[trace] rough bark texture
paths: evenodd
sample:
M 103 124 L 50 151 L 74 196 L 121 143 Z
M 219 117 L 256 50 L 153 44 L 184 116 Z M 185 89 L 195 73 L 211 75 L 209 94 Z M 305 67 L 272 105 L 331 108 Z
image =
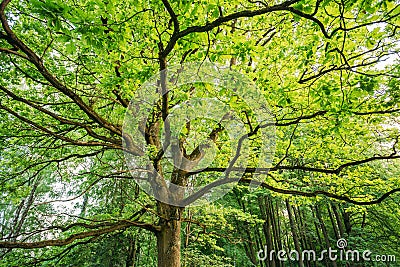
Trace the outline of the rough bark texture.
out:
M 171 206 L 167 204 L 159 203 L 159 210 L 163 216 L 159 223 L 160 230 L 157 234 L 158 261 L 158 267 L 180 267 L 181 235 L 181 217 L 183 210 L 182 208 Z

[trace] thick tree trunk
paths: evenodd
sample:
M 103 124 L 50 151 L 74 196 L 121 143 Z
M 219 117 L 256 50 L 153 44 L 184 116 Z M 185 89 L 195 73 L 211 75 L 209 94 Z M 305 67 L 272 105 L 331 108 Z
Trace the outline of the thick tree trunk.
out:
M 181 238 L 180 239 L 181 222 L 178 220 L 172 220 L 161 225 L 161 229 L 157 236 L 158 258 L 158 267 L 180 267 L 180 260 Z
M 163 217 L 159 222 L 160 230 L 157 234 L 158 263 L 158 267 L 180 267 L 181 243 L 181 216 L 183 212 L 183 208 L 176 207 L 161 203 L 159 210 Z

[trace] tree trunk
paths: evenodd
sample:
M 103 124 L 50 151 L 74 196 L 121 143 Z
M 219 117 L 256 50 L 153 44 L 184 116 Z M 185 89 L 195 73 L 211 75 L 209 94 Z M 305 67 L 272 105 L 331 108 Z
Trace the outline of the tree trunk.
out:
M 159 203 L 159 211 L 163 218 L 161 218 L 159 224 L 160 230 L 157 234 L 158 265 L 158 267 L 180 267 L 181 241 L 181 216 L 183 212 L 183 208 L 181 208 L 162 203 Z
M 279 249 L 276 241 L 277 239 L 277 237 L 275 227 L 275 217 L 272 200 L 270 199 L 272 198 L 268 197 L 265 199 L 267 206 L 266 206 L 268 213 L 267 211 L 270 227 L 271 225 L 271 235 L 272 249 L 274 249 L 276 251 L 280 250 Z M 272 259 L 271 266 L 274 267 L 279 266 L 279 262 L 277 258 L 276 253 Z
M 350 213 L 345 211 L 344 210 L 342 214 L 344 221 L 344 223 L 347 235 L 350 235 L 352 228 L 350 220 Z
M 331 247 L 332 247 L 330 242 L 328 232 L 322 217 L 321 213 L 319 209 L 318 205 L 317 203 L 315 207 L 316 215 L 317 217 L 325 240 L 326 246 L 327 249 Z M 333 267 L 337 267 L 336 261 L 331 261 L 331 263 Z
M 338 227 L 336 223 L 332 212 L 330 208 L 330 206 L 331 205 L 327 204 L 327 209 L 329 216 L 336 239 L 337 241 L 340 237 L 341 239 L 341 235 L 338 229 Z
M 138 249 L 140 249 L 140 245 L 138 244 L 137 243 L 137 236 L 134 237 L 134 238 L 130 240 L 130 243 L 128 251 L 128 256 L 126 262 L 126 267 L 135 267 L 136 265 L 136 261 Z
M 296 224 L 294 219 L 293 216 L 292 208 L 289 202 L 290 201 L 286 199 L 286 204 L 289 221 L 295 248 L 298 253 L 302 253 L 301 252 L 300 244 L 296 227 Z M 304 267 L 304 264 L 301 257 L 299 257 L 299 265 L 300 267 Z
M 331 203 L 332 209 L 336 218 L 337 224 L 339 229 L 340 237 L 343 237 L 344 235 L 344 228 L 342 222 L 342 221 L 339 214 L 338 209 L 335 203 Z

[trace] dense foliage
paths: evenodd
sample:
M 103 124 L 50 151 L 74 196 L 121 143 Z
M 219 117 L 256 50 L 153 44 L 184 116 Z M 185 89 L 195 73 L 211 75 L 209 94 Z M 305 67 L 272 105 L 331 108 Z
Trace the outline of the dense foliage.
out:
M 400 7 L 398 1 L 328 0 L 253 1 L 223 0 L 197 1 L 114 1 L 39 0 L 25 1 L 2 0 L 0 6 L 0 186 L 0 266 L 185 266 L 376 266 L 377 262 L 311 261 L 279 261 L 276 255 L 269 261 L 259 261 L 258 252 L 267 246 L 269 250 L 322 250 L 336 247 L 336 240 L 345 238 L 350 249 L 371 250 L 374 255 L 395 255 L 400 262 L 400 219 L 399 116 L 400 82 L 399 47 Z M 129 103 L 143 83 L 169 66 L 187 62 L 214 62 L 240 73 L 255 83 L 261 92 L 257 97 L 266 101 L 273 116 L 276 138 L 276 149 L 272 163 L 261 170 L 255 168 L 260 137 L 255 114 L 246 111 L 242 100 L 221 90 L 217 96 L 237 111 L 246 131 L 254 134 L 247 145 L 252 153 L 238 186 L 218 201 L 200 206 L 180 208 L 160 202 L 143 192 L 131 175 L 125 163 L 123 149 L 123 123 Z M 168 110 L 190 99 L 215 92 L 209 85 L 195 84 L 164 95 L 145 124 L 146 156 L 165 179 L 186 187 L 192 177 L 202 186 L 225 171 L 231 161 L 226 132 L 216 124 L 195 120 L 182 131 L 181 152 L 188 158 L 201 159 L 199 144 L 208 136 L 216 144 L 218 156 L 209 167 L 197 172 L 184 171 L 166 167 L 160 137 Z M 135 156 L 144 154 L 134 141 L 129 151 Z M 247 187 L 254 180 L 260 181 L 257 190 Z

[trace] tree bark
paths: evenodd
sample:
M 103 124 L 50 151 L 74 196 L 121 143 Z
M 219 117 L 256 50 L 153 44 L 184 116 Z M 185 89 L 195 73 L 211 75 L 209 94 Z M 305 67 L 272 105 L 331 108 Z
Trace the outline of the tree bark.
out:
M 337 240 L 342 237 L 341 236 L 341 235 L 338 229 L 338 227 L 335 220 L 329 204 L 327 204 L 327 209 L 329 216 L 332 226 L 335 236 Z
M 161 218 L 159 222 L 160 230 L 157 234 L 158 265 L 158 267 L 180 267 L 181 241 L 181 216 L 183 212 L 183 208 L 181 208 L 162 203 L 159 203 L 159 210 L 164 218 Z
M 321 229 L 325 240 L 326 246 L 327 249 L 331 247 L 332 247 L 330 242 L 328 232 L 323 219 L 319 208 L 317 203 L 315 206 L 316 215 L 318 219 L 320 225 L 319 225 Z M 331 261 L 331 265 L 334 267 L 337 267 L 336 261 Z
M 350 220 L 350 214 L 349 212 L 343 211 L 342 214 L 343 218 L 346 231 L 347 235 L 350 235 L 350 233 L 352 229 L 351 223 Z
M 343 237 L 344 235 L 344 228 L 342 222 L 342 221 L 339 214 L 338 209 L 335 203 L 331 203 L 332 209 L 336 218 L 337 224 L 339 229 L 340 237 Z
M 298 253 L 302 252 L 301 251 L 300 248 L 300 244 L 296 227 L 296 224 L 294 219 L 293 216 L 292 208 L 289 202 L 290 201 L 286 199 L 286 204 L 289 221 L 295 248 Z M 300 267 L 304 267 L 304 264 L 301 257 L 299 259 L 299 265 Z
M 324 247 L 323 243 L 324 243 L 321 236 L 320 231 L 321 228 L 319 224 L 319 218 L 317 223 L 316 219 L 315 221 L 314 219 L 319 217 L 317 215 L 317 210 L 316 206 L 312 206 L 311 204 L 310 209 L 312 213 L 314 223 L 315 229 L 316 234 L 317 232 L 318 243 L 316 244 L 320 246 L 320 248 Z M 327 259 L 324 259 L 325 266 L 328 267 L 329 267 L 329 263 L 328 263 Z
M 269 249 L 267 250 L 273 250 L 277 251 L 278 250 L 276 245 L 275 244 L 274 240 L 277 238 L 274 232 L 274 217 L 273 208 L 271 207 L 272 203 L 269 197 L 267 195 L 264 200 L 265 201 L 267 218 L 268 222 L 269 234 Z M 275 267 L 278 265 L 276 264 L 277 260 L 276 255 L 274 254 L 272 259 L 271 260 L 271 267 Z

